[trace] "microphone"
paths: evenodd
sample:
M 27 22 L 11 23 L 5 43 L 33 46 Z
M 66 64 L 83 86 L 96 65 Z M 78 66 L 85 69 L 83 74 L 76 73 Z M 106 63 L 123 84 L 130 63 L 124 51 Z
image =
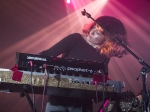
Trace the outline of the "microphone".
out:
M 89 18 L 91 18 L 91 15 L 89 13 L 88 14 L 84 8 L 84 11 L 81 11 L 82 15 L 85 16 L 85 15 Z

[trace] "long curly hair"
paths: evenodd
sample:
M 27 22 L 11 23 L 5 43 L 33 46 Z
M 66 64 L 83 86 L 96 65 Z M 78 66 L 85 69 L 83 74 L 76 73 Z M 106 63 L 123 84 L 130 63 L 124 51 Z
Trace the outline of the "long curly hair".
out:
M 98 22 L 100 26 L 103 30 L 103 35 L 104 33 L 105 40 L 103 44 L 99 45 L 98 50 L 101 52 L 99 53 L 105 55 L 110 58 L 111 57 L 116 57 L 120 58 L 124 56 L 123 55 L 127 54 L 127 52 L 122 45 L 119 45 L 121 44 L 116 41 L 118 40 L 115 40 L 117 39 L 122 42 L 126 45 L 128 45 L 127 39 L 126 36 L 126 30 L 122 22 L 119 20 L 113 17 L 107 16 L 102 16 L 98 18 L 97 17 L 96 22 Z M 90 31 L 96 24 L 97 23 L 93 23 L 89 24 L 85 24 L 82 30 L 84 34 L 88 35 Z M 113 37 L 117 38 L 116 39 L 114 39 Z

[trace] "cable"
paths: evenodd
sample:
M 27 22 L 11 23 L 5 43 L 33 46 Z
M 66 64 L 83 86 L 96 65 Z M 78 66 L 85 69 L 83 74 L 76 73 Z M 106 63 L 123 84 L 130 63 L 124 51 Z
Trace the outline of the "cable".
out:
M 94 81 L 94 83 L 96 86 L 96 102 L 98 105 L 98 96 L 97 91 L 98 93 L 97 88 L 97 81 Z M 96 109 L 98 109 L 97 105 L 96 104 Z
M 104 111 L 104 103 L 105 95 L 104 97 L 105 89 L 105 76 L 103 72 L 103 85 L 102 98 L 102 112 Z
M 43 73 L 45 73 L 44 78 L 44 86 L 42 98 L 42 105 L 41 112 L 43 111 L 44 100 L 44 96 L 45 90 L 47 83 L 48 73 L 46 67 L 47 69 L 47 65 L 45 64 L 42 66 L 45 68 L 45 72 Z
M 35 97 L 33 88 L 32 83 L 32 68 L 33 64 L 31 60 L 30 62 L 31 70 L 31 79 L 30 77 L 31 80 L 30 81 L 32 93 L 33 101 L 33 111 L 35 112 Z
M 103 72 L 103 85 L 102 98 L 102 112 L 103 112 L 104 108 L 104 104 L 105 94 L 105 89 L 106 91 L 105 86 L 106 88 L 105 83 L 105 76 Z M 94 83 L 96 86 L 96 103 L 98 103 L 98 101 L 97 88 L 98 84 L 97 81 L 94 81 Z

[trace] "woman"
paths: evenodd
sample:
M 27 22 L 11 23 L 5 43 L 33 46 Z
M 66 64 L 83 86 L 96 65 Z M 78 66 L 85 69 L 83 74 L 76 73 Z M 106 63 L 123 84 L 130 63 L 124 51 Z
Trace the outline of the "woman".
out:
M 76 33 L 72 34 L 69 35 L 56 44 L 52 47 L 40 53 L 41 55 L 56 56 L 63 54 L 62 57 L 72 58 L 77 59 L 84 60 L 101 62 L 105 64 L 108 68 L 108 64 L 111 57 L 116 57 L 120 58 L 124 56 L 123 55 L 127 54 L 126 50 L 114 39 L 111 37 L 113 36 L 119 40 L 119 41 L 123 41 L 125 45 L 127 45 L 126 32 L 124 26 L 121 21 L 113 17 L 107 16 L 103 16 L 96 19 L 96 21 L 101 25 L 99 26 L 98 24 L 94 23 L 89 25 L 85 25 L 83 29 L 82 28 L 83 34 Z M 49 99 L 49 103 L 47 103 L 46 112 L 69 112 L 92 112 L 92 101 L 87 99 L 73 98 L 66 97 L 50 96 Z M 99 81 L 97 78 L 93 80 Z

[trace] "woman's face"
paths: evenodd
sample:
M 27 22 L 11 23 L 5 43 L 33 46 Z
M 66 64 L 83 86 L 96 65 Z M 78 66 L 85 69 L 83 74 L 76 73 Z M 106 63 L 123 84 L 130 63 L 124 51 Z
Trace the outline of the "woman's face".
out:
M 105 40 L 103 33 L 103 29 L 97 25 L 95 25 L 91 30 L 87 38 L 88 41 L 96 45 L 100 44 L 100 43 L 104 42 L 104 38 Z

